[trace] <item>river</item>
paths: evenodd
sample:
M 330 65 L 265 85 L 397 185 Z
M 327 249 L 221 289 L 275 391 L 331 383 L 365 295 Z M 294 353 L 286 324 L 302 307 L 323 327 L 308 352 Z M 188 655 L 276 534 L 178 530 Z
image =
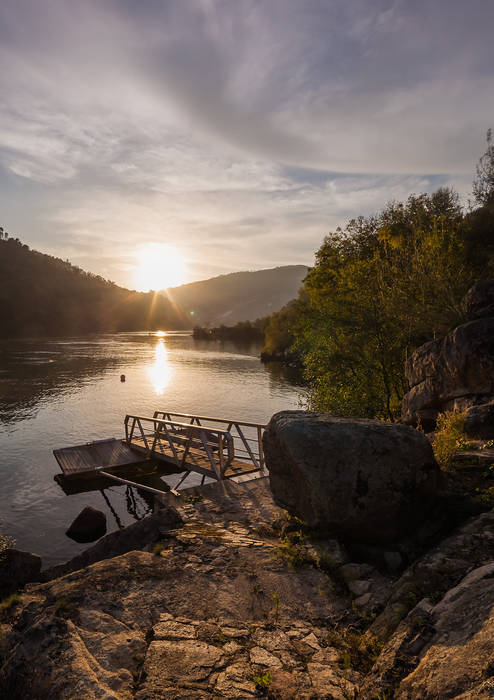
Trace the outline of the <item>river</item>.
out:
M 265 422 L 278 410 L 298 408 L 303 387 L 277 365 L 264 366 L 258 359 L 257 346 L 194 340 L 189 333 L 154 333 L 124 333 L 80 338 L 0 341 L 0 531 L 15 538 L 17 547 L 41 554 L 44 566 L 66 560 L 88 546 L 75 543 L 65 535 L 66 529 L 84 506 L 91 505 L 106 512 L 109 532 L 145 516 L 152 508 L 152 500 L 140 490 L 117 485 L 101 490 L 66 495 L 53 477 L 60 471 L 51 450 L 109 437 L 123 437 L 123 421 L 126 413 L 152 415 L 156 409 Z M 161 477 L 170 486 L 177 485 L 177 475 Z M 120 382 L 120 374 L 125 374 L 126 382 Z

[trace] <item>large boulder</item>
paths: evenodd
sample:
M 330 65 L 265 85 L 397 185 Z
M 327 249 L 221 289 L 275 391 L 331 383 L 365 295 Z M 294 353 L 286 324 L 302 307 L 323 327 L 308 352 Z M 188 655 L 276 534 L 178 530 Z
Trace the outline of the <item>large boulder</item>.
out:
M 72 523 L 66 533 L 67 536 L 79 543 L 86 543 L 95 541 L 106 534 L 106 515 L 101 511 L 87 505 L 79 514 Z
M 436 503 L 440 474 L 430 443 L 423 433 L 403 425 L 370 420 L 333 417 L 327 414 L 298 411 L 284 411 L 274 415 L 265 430 L 263 442 L 272 491 L 276 503 L 304 520 L 310 525 L 329 529 L 350 539 L 375 544 L 387 544 L 397 542 L 420 525 Z

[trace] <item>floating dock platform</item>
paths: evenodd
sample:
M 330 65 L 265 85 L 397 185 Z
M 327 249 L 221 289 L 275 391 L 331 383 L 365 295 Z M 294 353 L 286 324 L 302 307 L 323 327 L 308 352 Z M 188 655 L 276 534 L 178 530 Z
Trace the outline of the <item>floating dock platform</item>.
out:
M 143 463 L 143 457 L 128 447 L 124 441 L 111 438 L 75 446 L 54 450 L 53 453 L 63 473 L 66 478 L 77 478 L 88 474 L 92 475 L 103 470 L 121 467 L 127 467 Z
M 124 422 L 125 440 L 110 438 L 81 445 L 54 450 L 54 455 L 65 478 L 70 479 L 102 477 L 159 494 L 164 491 L 140 484 L 113 472 L 141 467 L 147 462 L 152 470 L 156 462 L 162 463 L 168 473 L 184 473 L 175 489 L 182 484 L 190 473 L 194 472 L 202 475 L 202 483 L 208 477 L 217 480 L 229 479 L 259 472 L 264 476 L 264 459 L 262 447 L 262 433 L 265 426 L 257 423 L 175 413 L 156 411 L 152 417 L 127 415 Z

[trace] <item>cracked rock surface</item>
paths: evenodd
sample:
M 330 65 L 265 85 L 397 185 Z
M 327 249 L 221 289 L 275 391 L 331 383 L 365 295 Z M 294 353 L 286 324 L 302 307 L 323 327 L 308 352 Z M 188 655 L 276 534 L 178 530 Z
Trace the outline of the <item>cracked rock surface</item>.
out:
M 106 536 L 85 555 L 44 573 L 45 582 L 27 585 L 8 619 L 0 619 L 0 697 L 12 700 L 97 700 L 157 700 L 163 698 L 252 698 L 259 696 L 282 699 L 435 700 L 439 698 L 494 698 L 494 511 L 469 520 L 412 563 L 405 571 L 392 574 L 380 571 L 367 563 L 350 561 L 344 546 L 333 539 L 301 541 L 282 539 L 274 524 L 287 518 L 275 505 L 265 478 L 242 484 L 214 484 L 164 499 L 163 509 L 133 530 Z
M 342 614 L 349 602 L 334 592 L 328 577 L 313 567 L 290 569 L 275 553 L 280 541 L 269 531 L 269 525 L 279 514 L 264 480 L 243 484 L 214 485 L 201 500 L 192 504 L 169 497 L 184 523 L 182 527 L 161 531 L 158 548 L 151 542 L 144 543 L 150 551 L 133 551 L 96 562 L 46 582 L 27 586 L 14 626 L 8 635 L 9 655 L 2 670 L 3 690 L 12 698 L 75 698 L 115 700 L 169 698 L 255 697 L 257 691 L 255 678 L 267 677 L 280 697 L 349 697 L 358 679 L 358 673 L 341 667 L 339 653 L 329 648 L 325 628 L 313 622 Z

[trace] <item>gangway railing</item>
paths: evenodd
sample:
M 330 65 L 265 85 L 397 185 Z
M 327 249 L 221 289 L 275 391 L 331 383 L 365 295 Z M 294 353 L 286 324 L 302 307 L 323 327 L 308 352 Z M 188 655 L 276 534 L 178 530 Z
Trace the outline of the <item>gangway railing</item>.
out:
M 208 416 L 199 416 L 191 414 L 163 411 L 155 411 L 154 418 L 160 419 L 164 419 L 173 423 L 178 420 L 187 420 L 189 425 L 205 426 L 209 429 L 214 430 L 216 426 L 220 427 L 232 436 L 235 448 L 235 455 L 239 460 L 251 462 L 262 472 L 265 468 L 265 464 L 262 440 L 262 435 L 266 425 L 260 423 L 220 418 Z
M 234 440 L 229 431 L 216 427 L 210 427 L 165 418 L 130 415 L 126 415 L 124 423 L 125 427 L 125 440 L 128 446 L 144 453 L 149 456 L 164 459 L 175 464 L 180 471 L 190 471 L 191 469 L 205 473 L 210 473 L 220 480 L 225 478 L 225 471 L 235 458 L 235 447 Z

